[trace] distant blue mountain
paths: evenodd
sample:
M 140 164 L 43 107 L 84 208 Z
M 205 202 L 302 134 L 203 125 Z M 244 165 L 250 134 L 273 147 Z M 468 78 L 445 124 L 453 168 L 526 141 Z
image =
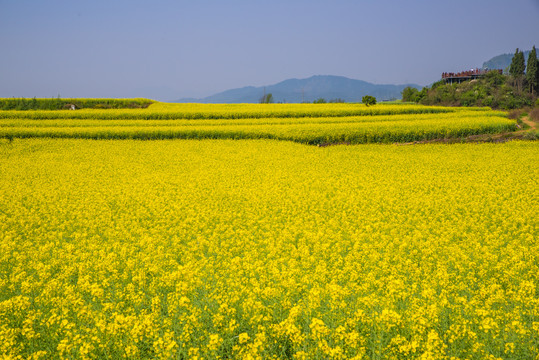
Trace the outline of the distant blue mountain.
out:
M 263 87 L 255 87 L 251 86 L 224 91 L 201 99 L 186 98 L 175 101 L 182 103 L 188 102 L 207 103 L 257 103 L 264 94 L 271 93 L 275 102 L 295 103 L 306 102 L 312 102 L 320 98 L 324 98 L 327 102 L 333 99 L 341 99 L 347 102 L 361 102 L 362 96 L 369 95 L 376 97 L 378 101 L 397 99 L 402 99 L 401 91 L 406 87 L 409 86 L 421 89 L 419 85 L 414 84 L 396 85 L 379 85 L 359 80 L 352 79 L 340 76 L 322 75 L 318 75 L 305 79 L 289 79 L 276 84 Z

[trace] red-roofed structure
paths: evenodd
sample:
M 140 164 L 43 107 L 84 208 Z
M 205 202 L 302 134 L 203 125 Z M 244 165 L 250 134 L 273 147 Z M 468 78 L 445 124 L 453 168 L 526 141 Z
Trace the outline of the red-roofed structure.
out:
M 451 73 L 453 72 L 445 73 L 447 72 L 442 73 L 442 80 L 445 80 L 446 83 L 461 83 L 462 81 L 466 81 L 476 79 L 481 77 L 492 71 L 496 71 L 502 74 L 502 69 L 489 70 L 491 69 L 471 69 L 471 70 L 459 72 L 460 73 Z

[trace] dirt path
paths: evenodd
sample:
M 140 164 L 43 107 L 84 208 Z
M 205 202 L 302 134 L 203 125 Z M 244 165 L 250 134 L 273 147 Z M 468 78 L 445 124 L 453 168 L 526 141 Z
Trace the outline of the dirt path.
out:
M 440 143 L 444 143 L 448 144 L 455 143 L 483 143 L 487 142 L 496 143 L 501 143 L 513 140 L 519 140 L 523 139 L 532 140 L 538 138 L 535 136 L 529 136 L 531 132 L 537 131 L 539 128 L 539 123 L 532 120 L 527 116 L 521 117 L 522 123 L 523 123 L 530 127 L 523 130 L 522 125 L 517 125 L 518 130 L 514 131 L 491 134 L 482 134 L 474 135 L 458 138 L 442 138 L 430 140 L 423 140 L 401 143 L 394 143 L 397 145 L 412 145 L 417 144 Z M 338 145 L 350 145 L 350 142 L 340 142 L 336 143 L 325 143 L 317 145 L 320 147 L 324 147 Z
M 499 143 L 513 140 L 524 139 L 528 132 L 535 131 L 539 128 L 539 123 L 530 120 L 528 116 L 522 117 L 522 122 L 530 127 L 527 129 L 522 129 L 522 126 L 518 125 L 519 130 L 494 134 L 485 134 L 473 135 L 461 138 L 438 139 L 417 141 L 397 144 L 398 145 L 411 145 L 415 144 L 438 143 L 461 143 L 474 142 L 478 143 L 483 142 L 490 142 Z
M 537 130 L 539 124 L 538 123 L 531 120 L 530 120 L 528 116 L 526 116 L 522 118 L 522 121 L 529 126 L 533 130 Z

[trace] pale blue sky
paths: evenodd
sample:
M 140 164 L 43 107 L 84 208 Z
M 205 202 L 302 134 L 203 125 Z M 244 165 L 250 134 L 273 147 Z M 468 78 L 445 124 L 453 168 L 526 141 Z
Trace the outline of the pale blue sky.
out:
M 539 0 L 407 0 L 340 0 L 326 1 L 306 0 L 242 1 L 96 0 L 80 1 L 0 0 L 0 97 L 108 97 L 148 97 L 161 100 L 206 96 L 231 88 L 268 85 L 290 78 L 305 78 L 314 75 L 339 75 L 380 84 L 416 83 L 426 85 L 438 80 L 442 71 L 458 71 L 481 66 L 485 60 L 502 53 L 513 53 L 516 47 L 527 49 L 539 44 Z

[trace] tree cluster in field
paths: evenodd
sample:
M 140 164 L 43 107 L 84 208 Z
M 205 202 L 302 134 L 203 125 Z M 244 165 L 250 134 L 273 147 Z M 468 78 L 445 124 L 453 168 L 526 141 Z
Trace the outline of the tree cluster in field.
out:
M 108 99 L 86 98 L 37 98 L 0 98 L 0 110 L 61 110 L 65 109 L 67 110 L 87 108 L 100 109 L 114 109 L 137 108 L 145 108 L 152 104 L 153 100 L 139 98 L 131 99 Z
M 539 100 L 537 96 L 539 92 L 539 59 L 538 61 L 535 45 L 530 53 L 526 64 L 523 52 L 517 48 L 507 75 L 494 71 L 489 72 L 484 76 L 478 79 L 450 84 L 442 80 L 435 83 L 430 87 L 425 87 L 420 91 L 411 87 L 404 88 L 401 99 L 405 102 L 413 102 L 428 105 L 463 106 L 487 106 L 502 109 L 513 109 L 528 106 L 539 105 Z

